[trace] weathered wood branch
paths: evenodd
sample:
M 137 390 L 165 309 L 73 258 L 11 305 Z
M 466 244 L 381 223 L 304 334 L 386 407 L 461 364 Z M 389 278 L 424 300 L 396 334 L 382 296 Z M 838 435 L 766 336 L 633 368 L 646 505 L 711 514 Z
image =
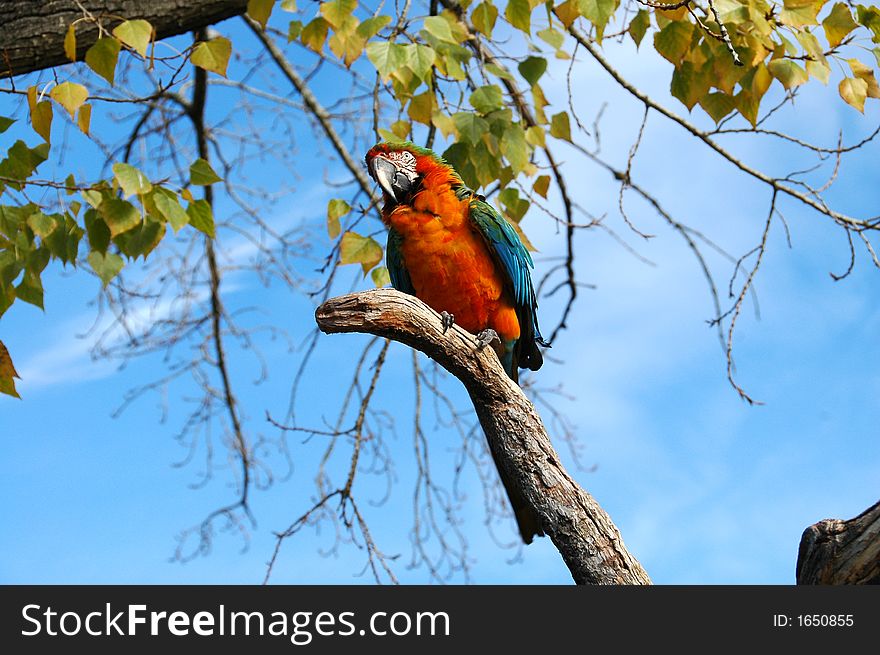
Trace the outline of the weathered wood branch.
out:
M 862 584 L 880 584 L 880 500 L 858 516 L 849 520 L 825 519 L 807 528 L 802 535 L 796 569 L 797 584 L 822 584 L 839 585 Z
M 39 2 L 0 2 L 0 79 L 70 63 L 64 52 L 63 45 L 68 26 L 85 15 L 82 7 L 102 23 L 109 32 L 123 19 L 145 19 L 154 26 L 157 40 L 195 30 L 245 12 L 248 0 L 152 0 L 148 2 L 136 0 L 44 0 Z M 77 60 L 82 60 L 86 51 L 98 38 L 99 30 L 94 21 L 84 20 L 76 25 Z
M 491 348 L 476 350 L 474 336 L 455 325 L 444 335 L 439 315 L 415 297 L 388 288 L 331 298 L 316 310 L 318 327 L 325 333 L 359 332 L 372 334 L 401 342 L 428 355 L 461 381 L 467 389 L 496 460 L 540 518 L 542 528 L 558 549 L 576 582 L 580 584 L 651 584 L 650 578 L 640 564 L 627 550 L 615 525 L 594 499 L 573 480 L 563 467 L 537 412 L 518 386 L 508 378 Z

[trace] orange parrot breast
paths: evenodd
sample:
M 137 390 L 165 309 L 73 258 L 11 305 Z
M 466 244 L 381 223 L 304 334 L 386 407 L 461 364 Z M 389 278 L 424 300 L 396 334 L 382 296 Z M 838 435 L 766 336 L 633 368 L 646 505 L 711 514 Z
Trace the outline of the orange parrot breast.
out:
M 474 334 L 492 327 L 504 341 L 517 340 L 521 333 L 514 306 L 504 283 L 504 279 L 483 238 L 473 229 L 469 214 L 469 198 L 458 199 L 442 169 L 423 173 L 422 190 L 415 195 L 409 205 L 396 205 L 383 217 L 402 237 L 401 252 L 417 296 L 438 312 L 445 311 L 453 314 L 457 324 Z

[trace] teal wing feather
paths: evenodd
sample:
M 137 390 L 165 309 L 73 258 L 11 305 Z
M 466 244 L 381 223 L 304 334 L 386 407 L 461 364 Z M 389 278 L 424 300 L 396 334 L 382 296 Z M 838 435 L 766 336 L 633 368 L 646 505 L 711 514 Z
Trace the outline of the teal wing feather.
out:
M 520 326 L 521 336 L 514 349 L 515 365 L 537 371 L 544 361 L 538 345 L 546 345 L 540 333 L 537 318 L 537 302 L 530 271 L 533 267 L 533 260 L 514 229 L 496 210 L 479 196 L 473 196 L 469 206 L 471 220 L 476 230 L 485 238 L 490 249 L 506 275 L 506 281 L 513 297 Z
M 412 295 L 417 295 L 407 269 L 402 255 L 401 248 L 402 237 L 397 231 L 393 229 L 389 229 L 386 250 L 386 263 L 391 281 L 393 287 L 399 291 Z

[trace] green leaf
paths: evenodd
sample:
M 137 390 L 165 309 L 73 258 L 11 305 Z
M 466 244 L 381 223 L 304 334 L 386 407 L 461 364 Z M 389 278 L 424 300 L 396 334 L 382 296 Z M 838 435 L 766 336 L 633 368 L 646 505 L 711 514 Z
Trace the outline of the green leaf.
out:
M 143 57 L 147 57 L 147 48 L 151 40 L 153 32 L 153 27 L 148 21 L 141 19 L 124 21 L 113 30 L 112 34 L 124 44 L 128 46 L 137 52 Z
M 530 21 L 532 8 L 528 0 L 509 0 L 505 10 L 505 16 L 512 26 L 530 36 Z
M 247 7 L 247 15 L 260 25 L 260 27 L 264 30 L 272 12 L 274 4 L 274 0 L 249 0 Z
M 46 238 L 58 226 L 58 222 L 57 218 L 45 214 L 41 212 L 36 212 L 27 218 L 27 224 L 36 235 L 42 238 Z
M 563 111 L 552 116 L 550 132 L 551 136 L 562 140 L 571 141 L 570 121 L 567 112 Z
M 63 263 L 74 262 L 77 260 L 79 244 L 84 232 L 70 215 L 66 216 L 57 215 L 58 225 L 42 242 L 49 250 L 51 254 L 60 259 Z
M 220 75 L 226 78 L 226 73 L 229 59 L 231 54 L 232 45 L 230 40 L 222 36 L 218 36 L 208 41 L 201 42 L 195 47 L 190 56 L 190 60 L 192 64 L 206 70 Z
M 190 167 L 190 181 L 192 185 L 207 186 L 223 180 L 217 174 L 206 160 L 199 158 Z
M 497 8 L 490 2 L 484 1 L 474 9 L 471 15 L 471 20 L 477 30 L 491 40 L 493 30 L 497 20 L 498 12 Z
M 44 297 L 43 288 L 39 274 L 30 270 L 26 270 L 21 282 L 15 289 L 15 294 L 18 299 L 40 308 L 44 310 Z
M 391 17 L 387 15 L 383 15 L 367 19 L 358 25 L 356 29 L 357 34 L 366 40 L 376 35 L 377 33 L 391 22 Z
M 372 270 L 371 277 L 376 287 L 381 288 L 391 284 L 390 275 L 386 266 L 378 266 Z
M 449 22 L 441 16 L 430 16 L 424 19 L 424 29 L 430 34 L 440 41 L 454 44 L 458 42 L 453 35 L 451 29 Z
M 4 116 L 0 116 L 0 134 L 4 133 L 15 121 L 15 120 Z
M 518 69 L 523 78 L 528 82 L 530 86 L 534 86 L 545 72 L 547 68 L 547 60 L 541 57 L 530 56 L 524 60 L 518 65 Z
M 515 224 L 521 220 L 529 208 L 530 203 L 525 199 L 519 197 L 519 193 L 516 188 L 508 187 L 500 191 L 498 195 L 498 199 L 502 206 L 504 215 L 508 218 Z
M 531 145 L 537 147 L 545 147 L 546 143 L 546 136 L 545 129 L 543 126 L 536 125 L 529 127 L 526 131 L 526 141 Z
M 780 81 L 786 89 L 794 88 L 807 82 L 808 76 L 805 70 L 792 61 L 787 59 L 776 59 L 768 63 L 767 67 L 772 76 Z
M 717 123 L 732 112 L 736 107 L 736 102 L 734 98 L 724 93 L 717 92 L 715 93 L 710 93 L 700 98 L 699 104 L 713 120 Z
M 659 54 L 675 65 L 678 66 L 689 50 L 693 35 L 694 25 L 687 20 L 673 21 L 654 34 L 654 42 L 655 48 Z
M 353 232 L 347 231 L 342 237 L 340 245 L 340 263 L 345 264 L 360 263 L 365 276 L 375 265 L 380 263 L 383 257 L 383 250 L 380 244 L 370 237 L 364 237 Z
M 20 378 L 14 367 L 12 360 L 5 345 L 0 340 L 0 392 L 20 399 L 20 395 L 16 392 L 14 378 Z
M 327 213 L 327 226 L 328 234 L 331 239 L 335 239 L 341 232 L 341 228 L 340 219 L 351 211 L 351 206 L 345 200 L 339 199 L 332 199 L 328 202 Z
M 290 43 L 299 38 L 303 30 L 303 25 L 301 21 L 297 20 L 293 20 L 289 22 L 288 31 L 287 42 Z
M 436 52 L 429 46 L 418 44 L 410 44 L 405 46 L 407 65 L 413 72 L 418 77 L 426 82 L 430 81 L 432 71 L 436 58 Z
M 627 29 L 628 33 L 635 43 L 637 47 L 639 46 L 650 25 L 650 12 L 640 8 L 636 15 L 631 21 Z
M 216 236 L 213 214 L 210 204 L 204 198 L 190 203 L 187 209 L 187 214 L 189 217 L 189 223 L 194 227 L 206 235 L 212 238 Z
M 857 12 L 858 22 L 873 33 L 872 41 L 876 43 L 880 43 L 880 9 L 875 6 L 871 6 L 857 5 Z
M 281 9 L 288 12 L 295 13 L 297 10 L 297 4 L 296 0 L 281 0 Z
M 170 223 L 174 231 L 178 231 L 189 222 L 189 216 L 181 205 L 178 197 L 172 192 L 162 188 L 157 187 L 152 197 L 152 201 L 159 214 Z
M 503 107 L 503 97 L 501 89 L 496 85 L 492 84 L 481 87 L 477 89 L 470 95 L 469 102 L 479 113 L 483 115 L 488 114 Z
M 825 32 L 829 47 L 834 48 L 851 32 L 859 26 L 853 18 L 851 11 L 845 4 L 840 2 L 835 4 L 830 13 L 822 22 L 823 27 Z
M 95 209 L 88 209 L 84 214 L 84 221 L 88 238 L 90 250 L 105 253 L 110 243 L 111 234 L 108 226 Z
M 109 197 L 104 199 L 98 208 L 99 212 L 110 230 L 111 236 L 115 236 L 133 228 L 141 222 L 141 214 L 132 204 L 124 200 L 113 197 Z
M 552 28 L 547 28 L 536 33 L 539 38 L 558 51 L 562 47 L 565 38 L 563 34 L 557 30 Z
M 87 51 L 85 57 L 86 64 L 96 73 L 103 78 L 110 84 L 114 84 L 115 71 L 119 53 L 121 47 L 118 39 L 111 37 L 101 37 Z
M 34 148 L 30 148 L 22 141 L 18 139 L 8 151 L 7 158 L 0 163 L 0 175 L 19 180 L 26 180 L 48 156 L 48 144 L 41 144 Z
M 519 174 L 528 166 L 529 162 L 530 149 L 526 141 L 524 129 L 521 124 L 516 123 L 507 126 L 503 134 L 501 141 L 501 151 L 511 165 L 515 174 Z
M 597 30 L 597 36 L 599 41 L 606 25 L 617 7 L 619 0 L 578 0 L 578 7 L 581 14 L 591 22 L 593 23 Z
M 819 11 L 824 4 L 826 0 L 784 0 L 784 7 L 779 15 L 779 22 L 786 25 L 797 28 L 809 25 L 814 25 L 818 24 L 817 17 Z
M 402 45 L 385 41 L 373 41 L 367 45 L 366 50 L 368 58 L 379 73 L 382 78 L 387 80 L 394 72 L 408 63 L 408 53 L 405 47 Z
M 477 143 L 488 130 L 489 126 L 486 120 L 470 112 L 458 112 L 452 116 L 457 133 L 462 140 L 473 144 Z
M 341 27 L 349 16 L 351 15 L 357 6 L 357 0 L 334 0 L 330 2 L 325 2 L 321 4 L 320 9 L 322 15 L 327 21 L 331 25 L 335 28 Z
M 120 235 L 114 239 L 122 252 L 130 258 L 135 259 L 140 256 L 146 258 L 162 240 L 166 231 L 165 223 L 148 216 L 137 228 Z
M 118 255 L 114 253 L 103 253 L 96 251 L 92 251 L 88 256 L 88 262 L 92 268 L 102 281 L 105 288 L 111 282 L 121 270 L 124 264 L 122 258 Z
M 112 168 L 115 177 L 123 191 L 125 197 L 129 197 L 133 195 L 141 195 L 147 193 L 152 189 L 152 185 L 147 177 L 140 171 L 136 168 L 128 164 L 120 163 L 113 164 Z
M 323 17 L 316 17 L 303 28 L 301 36 L 302 43 L 317 53 L 321 53 L 328 34 L 329 24 Z

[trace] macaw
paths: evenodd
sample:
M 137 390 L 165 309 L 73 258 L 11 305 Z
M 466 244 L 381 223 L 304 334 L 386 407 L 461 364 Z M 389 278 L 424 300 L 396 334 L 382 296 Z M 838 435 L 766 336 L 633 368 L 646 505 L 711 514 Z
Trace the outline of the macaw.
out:
M 541 336 L 537 320 L 537 301 L 530 273 L 534 263 L 512 226 L 480 195 L 468 188 L 455 170 L 433 151 L 408 143 L 378 143 L 367 152 L 365 159 L 370 174 L 383 190 L 384 202 L 381 213 L 388 230 L 386 260 L 392 285 L 397 290 L 414 295 L 441 314 L 444 332 L 453 322 L 477 336 L 479 348 L 494 343 L 504 369 L 513 382 L 518 382 L 518 368 L 539 369 L 544 361 L 539 346 L 548 346 Z M 523 541 L 528 544 L 535 535 L 543 536 L 538 518 L 499 469 L 499 473 L 509 496 Z

